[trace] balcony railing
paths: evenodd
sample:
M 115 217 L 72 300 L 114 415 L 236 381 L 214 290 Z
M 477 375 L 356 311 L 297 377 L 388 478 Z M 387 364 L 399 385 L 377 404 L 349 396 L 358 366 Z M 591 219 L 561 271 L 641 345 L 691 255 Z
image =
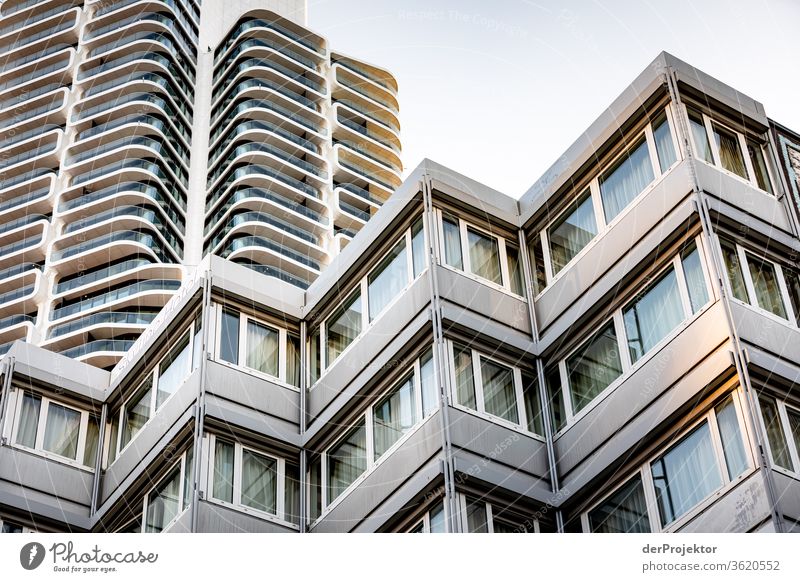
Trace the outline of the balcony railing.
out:
M 244 248 L 251 247 L 257 247 L 266 249 L 276 253 L 314 270 L 319 271 L 320 267 L 319 263 L 282 244 L 276 242 L 263 237 L 250 235 L 235 239 L 229 242 L 224 248 L 220 254 L 221 258 L 227 258 L 233 253 Z
M 251 164 L 249 164 L 235 169 L 226 181 L 217 187 L 217 194 L 214 201 L 224 192 L 226 188 L 239 179 L 249 176 L 265 176 L 273 180 L 283 183 L 304 193 L 316 199 L 321 199 L 321 194 L 319 189 L 309 184 L 296 179 L 270 167 Z
M 216 165 L 221 166 L 209 176 L 209 183 L 212 183 L 228 170 L 232 161 L 236 158 L 251 153 L 263 153 L 270 154 L 289 164 L 302 169 L 322 179 L 327 179 L 328 175 L 327 171 L 309 162 L 291 154 L 278 147 L 268 143 L 247 143 L 236 147 L 227 157 Z
M 269 265 L 264 265 L 247 261 L 238 261 L 235 262 L 262 274 L 284 281 L 302 289 L 307 289 L 310 284 L 310 280 L 293 275 L 277 267 Z
M 116 352 L 123 353 L 128 351 L 134 344 L 135 340 L 122 340 L 103 339 L 91 341 L 85 344 L 64 350 L 58 353 L 73 359 L 99 352 Z
M 250 188 L 238 189 L 228 196 L 226 203 L 221 206 L 206 222 L 206 233 L 208 233 L 211 227 L 216 224 L 229 209 L 239 202 L 249 199 L 258 199 L 267 200 L 299 214 L 304 217 L 323 225 L 328 223 L 327 217 L 295 201 L 291 200 L 280 194 L 266 189 L 254 187 Z M 211 207 L 218 197 L 211 202 Z
M 54 326 L 48 333 L 48 339 L 60 337 L 92 326 L 101 324 L 110 325 L 130 325 L 147 326 L 157 317 L 158 311 L 153 312 L 109 312 L 97 313 L 90 315 L 59 325 Z
M 318 65 L 312 60 L 287 47 L 268 39 L 262 38 L 251 38 L 241 43 L 227 56 L 225 60 L 215 66 L 215 73 L 213 79 L 215 84 L 223 73 L 225 68 L 241 54 L 246 51 L 252 48 L 266 48 L 271 49 L 292 60 L 301 65 L 313 70 L 318 70 Z
M 116 301 L 122 300 L 144 292 L 157 291 L 174 291 L 181 287 L 181 280 L 147 280 L 145 281 L 138 281 L 120 288 L 91 297 L 73 302 L 66 302 L 61 306 L 53 310 L 50 321 L 54 321 Z
M 237 105 L 230 111 L 223 121 L 219 122 L 216 128 L 211 135 L 211 141 L 214 142 L 222 133 L 228 129 L 228 124 L 238 115 L 251 110 L 260 109 L 264 109 L 278 113 L 311 131 L 324 135 L 327 133 L 326 128 L 321 124 L 311 120 L 282 106 L 277 104 L 270 100 L 249 99 Z
M 238 124 L 228 132 L 224 140 L 217 144 L 209 157 L 213 165 L 214 162 L 221 152 L 241 135 L 250 131 L 257 131 L 259 130 L 272 133 L 281 137 L 311 152 L 319 154 L 320 150 L 319 146 L 311 141 L 297 135 L 271 122 L 259 120 L 254 120 Z
M 325 55 L 324 50 L 322 46 L 312 40 L 300 35 L 276 22 L 271 22 L 259 19 L 254 19 L 242 23 L 226 37 L 225 41 L 215 50 L 215 61 L 230 48 L 243 33 L 255 28 L 264 28 L 276 31 L 281 34 L 320 55 Z
M 63 278 L 54 285 L 53 293 L 58 295 L 101 280 L 118 275 L 145 265 L 154 265 L 153 260 L 148 257 L 136 257 L 138 258 L 128 259 L 121 262 L 92 271 Z
M 260 223 L 272 226 L 282 231 L 299 238 L 313 245 L 319 245 L 319 238 L 312 233 L 277 217 L 260 212 L 254 211 L 245 211 L 238 214 L 234 214 L 227 222 L 225 226 L 216 234 L 206 246 L 208 252 L 214 248 L 233 230 L 238 226 L 250 222 Z

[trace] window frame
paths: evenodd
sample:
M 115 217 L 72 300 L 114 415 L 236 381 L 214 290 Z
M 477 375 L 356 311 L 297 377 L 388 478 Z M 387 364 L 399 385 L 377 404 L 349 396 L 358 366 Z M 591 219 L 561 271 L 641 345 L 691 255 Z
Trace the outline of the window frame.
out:
M 288 345 L 291 337 L 296 339 L 299 345 L 300 334 L 291 333 L 285 328 L 268 321 L 253 316 L 245 312 L 218 303 L 213 305 L 215 326 L 214 349 L 213 353 L 215 362 L 228 367 L 232 367 L 281 385 L 295 391 L 300 391 L 299 386 L 295 386 L 287 381 L 289 368 L 288 355 Z M 265 327 L 272 331 L 278 331 L 278 377 L 251 367 L 247 365 L 247 344 L 248 322 Z M 222 341 L 222 320 L 225 311 L 238 313 L 238 335 L 237 364 L 221 359 Z
M 185 495 L 185 473 L 187 469 L 187 456 L 190 449 L 187 449 L 181 454 L 179 459 L 174 463 L 172 463 L 155 484 L 145 491 L 142 502 L 141 532 L 147 532 L 147 519 L 148 499 L 151 493 L 163 485 L 178 466 L 179 468 L 178 474 L 179 482 L 178 498 L 179 502 L 179 510 L 174 518 L 164 525 L 160 533 L 164 533 L 177 522 L 180 518 L 191 506 L 191 501 L 184 506 Z
M 664 533 L 677 530 L 706 509 L 708 505 L 757 470 L 756 454 L 749 439 L 750 430 L 744 413 L 742 401 L 743 396 L 741 387 L 737 386 L 733 390 L 722 395 L 706 412 L 689 424 L 667 442 L 662 444 L 623 479 L 612 488 L 599 497 L 580 514 L 582 532 L 591 533 L 589 514 L 605 502 L 638 475 L 642 483 L 651 533 Z M 700 428 L 704 423 L 708 424 L 712 447 L 722 484 L 683 514 L 665 525 L 661 526 L 659 509 L 651 471 L 651 466 L 678 445 L 695 430 Z M 723 441 L 718 425 L 716 408 L 730 398 L 734 407 L 747 466 L 741 473 L 732 479 L 728 474 Z
M 716 300 L 706 263 L 708 255 L 700 235 L 687 240 L 665 264 L 647 276 L 624 303 L 615 308 L 611 315 L 597 323 L 584 338 L 558 359 L 557 366 L 559 371 L 560 387 L 565 419 L 563 427 L 559 429 L 551 425 L 553 436 L 557 437 L 568 430 L 576 422 L 586 415 L 638 369 L 651 359 L 653 355 L 670 342 L 678 334 L 706 311 Z M 635 362 L 631 361 L 623 315 L 625 309 L 634 303 L 640 292 L 664 275 L 670 268 L 675 270 L 684 316 L 680 323 L 656 343 Z M 577 353 L 601 330 L 612 322 L 616 336 L 622 372 L 618 377 L 601 391 L 577 413 L 574 409 L 566 362 Z M 683 269 L 682 255 L 690 245 L 694 244 L 700 256 L 700 261 L 707 293 L 707 301 L 693 313 L 686 276 Z M 551 422 L 551 418 L 544 420 Z M 550 369 L 551 364 L 545 367 Z
M 207 455 L 208 465 L 206 488 L 206 501 L 275 522 L 299 530 L 299 526 L 289 519 L 286 509 L 286 492 L 287 488 L 286 469 L 287 462 L 285 458 L 241 443 L 233 439 L 223 437 L 219 439 L 234 447 L 233 466 L 232 497 L 231 502 L 214 497 L 213 485 L 214 481 L 215 445 L 218 438 L 216 434 L 211 433 L 207 435 L 208 449 Z M 276 461 L 276 513 L 274 514 L 243 504 L 241 500 L 242 490 L 242 476 L 243 454 L 245 450 L 262 457 Z M 299 467 L 299 463 L 289 463 Z
M 788 411 L 800 415 L 800 405 L 787 403 L 785 399 L 765 392 L 763 396 L 770 399 L 775 403 L 781 425 L 789 454 L 794 470 L 787 469 L 777 464 L 774 459 L 771 445 L 768 438 L 766 438 L 767 432 L 761 407 L 760 399 L 756 397 L 758 414 L 759 420 L 758 421 L 764 436 L 764 441 L 771 467 L 771 469 L 796 479 L 800 478 L 800 451 L 796 444 L 788 417 Z
M 429 238 L 423 215 L 419 215 L 412 220 L 402 234 L 393 240 L 384 253 L 380 255 L 368 271 L 345 293 L 338 294 L 342 298 L 328 308 L 318 327 L 309 330 L 308 336 L 304 348 L 310 361 L 316 357 L 312 350 L 310 339 L 318 331 L 319 342 L 317 347 L 319 363 L 318 377 L 312 383 L 311 366 L 307 366 L 304 372 L 310 391 L 316 386 L 336 361 L 340 360 L 376 323 L 390 311 L 392 306 L 402 298 L 408 290 L 429 268 L 428 252 Z M 369 308 L 369 279 L 400 242 L 405 243 L 406 257 L 407 281 L 400 291 L 370 321 Z M 327 351 L 327 328 L 332 315 L 351 299 L 356 292 L 360 293 L 361 319 L 361 329 L 345 349 L 329 362 Z M 423 267 L 418 274 L 414 276 L 413 238 L 411 231 L 418 220 L 422 220 L 423 239 L 426 251 L 423 256 Z
M 688 124 L 690 108 L 702 118 L 713 161 L 713 165 L 697 155 L 698 148 L 691 131 L 688 132 L 692 150 L 695 154 L 694 159 L 723 172 L 727 175 L 748 184 L 757 190 L 773 198 L 777 198 L 777 184 L 773 164 L 773 159 L 769 150 L 769 138 L 765 141 L 762 135 L 741 132 L 718 118 L 710 116 L 698 107 L 682 104 L 682 113 Z M 746 178 L 726 169 L 722 165 L 718 146 L 714 137 L 713 128 L 714 124 L 726 131 L 733 133 L 736 137 L 745 166 Z M 757 177 L 748 153 L 747 144 L 748 138 L 759 146 L 764 160 L 767 173 L 766 177 L 773 192 L 762 189 L 758 184 Z
M 478 503 L 483 503 L 485 507 L 487 526 L 487 533 L 491 534 L 495 533 L 494 527 L 496 516 L 491 502 L 474 496 L 463 493 L 457 493 L 458 513 L 458 517 L 462 533 L 478 533 L 468 531 L 467 515 L 467 507 L 468 499 Z M 517 533 L 540 533 L 540 524 L 538 519 L 532 518 L 529 521 L 533 523 L 533 530 L 530 530 L 524 522 L 518 525 L 526 530 Z M 498 521 L 505 521 L 501 519 Z
M 626 155 L 631 151 L 632 146 L 627 145 L 610 160 L 592 172 L 592 177 L 587 184 L 572 192 L 574 198 L 573 203 L 589 191 L 589 195 L 592 200 L 597 232 L 591 240 L 562 267 L 558 272 L 554 273 L 550 248 L 549 230 L 555 224 L 566 217 L 573 208 L 572 203 L 550 220 L 541 228 L 532 233 L 531 237 L 539 237 L 544 257 L 545 284 L 534 296 L 534 301 L 549 289 L 582 257 L 597 244 L 600 239 L 635 206 L 636 202 L 649 192 L 684 159 L 684 152 L 675 130 L 677 125 L 672 106 L 668 103 L 654 115 L 649 116 L 645 127 L 626 139 L 626 144 L 638 144 L 643 135 L 646 143 L 655 178 L 639 193 L 611 220 L 607 220 L 602 200 L 599 180 L 602 175 L 612 168 Z M 662 172 L 652 126 L 663 110 L 669 128 L 676 159 L 671 165 Z M 531 265 L 535 263 L 531 258 Z
M 100 429 L 100 416 L 79 407 L 21 387 L 14 387 L 14 400 L 9 399 L 9 406 L 13 406 L 13 424 L 11 433 L 10 446 L 50 459 L 93 472 L 97 469 L 94 465 L 90 466 L 83 463 L 88 432 L 89 419 L 94 416 Z M 47 450 L 43 446 L 49 411 L 51 403 L 81 414 L 76 449 L 76 459 L 72 459 Z M 41 399 L 37 423 L 37 429 L 34 447 L 32 448 L 17 442 L 18 433 L 20 426 L 20 418 L 26 392 Z M 100 432 L 98 429 L 98 447 L 102 446 L 100 440 Z
M 774 260 L 766 253 L 762 254 L 742 245 L 732 237 L 715 234 L 716 249 L 723 257 L 722 241 L 735 249 L 739 262 L 739 267 L 749 301 L 745 302 L 735 297 L 730 279 L 726 270 L 722 277 L 729 300 L 748 308 L 756 310 L 759 314 L 781 324 L 788 326 L 793 329 L 800 329 L 800 314 L 795 312 L 782 266 L 778 261 Z M 782 317 L 760 306 L 747 259 L 748 254 L 760 261 L 770 264 L 775 270 L 780 296 L 787 318 Z
M 330 442 L 319 455 L 320 471 L 320 514 L 310 525 L 321 519 L 351 493 L 354 488 L 383 463 L 431 417 L 439 410 L 439 404 L 425 416 L 422 401 L 422 384 L 421 363 L 428 350 L 433 350 L 436 346 L 428 346 L 418 354 L 413 363 L 405 368 L 389 385 L 374 396 L 365 410 L 341 427 L 335 439 Z M 375 459 L 374 425 L 374 409 L 393 391 L 407 382 L 413 374 L 413 384 L 415 423 L 379 456 Z M 329 487 L 328 462 L 329 453 L 347 439 L 351 431 L 363 423 L 365 428 L 366 440 L 365 454 L 366 458 L 366 469 L 358 476 L 334 499 L 328 499 Z M 312 514 L 310 506 L 310 489 L 312 485 L 311 480 L 307 478 L 307 505 L 308 515 Z M 432 359 L 434 367 L 434 378 L 437 377 L 438 369 L 435 355 Z
M 508 256 L 506 248 L 507 242 L 522 254 L 523 250 L 516 241 L 507 241 L 506 238 L 472 222 L 466 220 L 452 213 L 437 207 L 435 208 L 437 233 L 440 242 L 438 252 L 437 266 L 456 272 L 485 285 L 527 302 L 524 287 L 524 274 L 522 294 L 518 294 L 513 291 L 512 275 L 509 271 Z M 495 240 L 498 246 L 498 258 L 500 263 L 501 285 L 472 272 L 468 234 L 470 229 L 479 234 Z M 457 221 L 463 269 L 459 269 L 448 264 L 445 259 L 443 218 L 445 214 L 451 219 Z M 521 268 L 521 257 L 519 263 Z
M 522 379 L 523 373 L 521 368 L 498 358 L 484 353 L 465 343 L 452 340 L 446 339 L 449 381 L 451 388 L 449 396 L 451 405 L 463 411 L 480 417 L 542 441 L 546 438 L 527 429 L 527 407 L 524 401 L 524 384 Z M 481 358 L 489 362 L 499 365 L 512 371 L 517 410 L 518 422 L 515 423 L 485 411 L 484 385 L 481 369 Z M 470 352 L 473 379 L 475 394 L 476 408 L 474 409 L 458 401 L 456 390 L 457 382 L 455 360 L 455 352 L 457 344 Z M 528 373 L 530 377 L 538 379 L 537 374 L 533 371 Z M 543 414 L 540 409 L 539 414 Z
M 199 338 L 202 343 L 202 336 L 198 337 L 197 332 L 201 330 L 202 318 L 194 317 L 188 326 L 178 335 L 178 339 L 172 342 L 158 361 L 140 380 L 116 412 L 107 419 L 105 434 L 103 441 L 102 467 L 108 469 L 145 429 L 153 420 L 157 414 L 173 397 L 182 388 L 186 381 L 199 366 L 199 361 L 195 361 L 195 343 Z M 161 404 L 157 406 L 158 388 L 158 382 L 162 363 L 169 357 L 175 347 L 181 343 L 188 334 L 188 340 L 187 349 L 189 353 L 189 363 L 182 382 Z M 149 416 L 147 420 L 122 448 L 123 418 L 133 399 L 139 395 L 141 388 L 149 381 L 151 382 L 150 393 Z M 119 423 L 115 443 L 111 442 L 111 428 L 115 419 Z M 112 445 L 116 451 L 113 461 L 108 461 Z M 200 361 L 205 356 L 201 352 Z

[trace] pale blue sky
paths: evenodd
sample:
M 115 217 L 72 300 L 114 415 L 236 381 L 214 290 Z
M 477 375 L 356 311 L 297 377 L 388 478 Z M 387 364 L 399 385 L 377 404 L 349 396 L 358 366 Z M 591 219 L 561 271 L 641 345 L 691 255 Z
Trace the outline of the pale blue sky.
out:
M 516 0 L 405 0 L 308 0 L 308 26 L 330 40 L 332 48 L 388 68 L 399 80 L 404 163 L 408 172 L 426 156 L 513 196 L 520 196 L 559 156 L 661 50 L 666 50 L 763 103 L 770 118 L 800 131 L 800 0 L 566 0 L 561 2 Z

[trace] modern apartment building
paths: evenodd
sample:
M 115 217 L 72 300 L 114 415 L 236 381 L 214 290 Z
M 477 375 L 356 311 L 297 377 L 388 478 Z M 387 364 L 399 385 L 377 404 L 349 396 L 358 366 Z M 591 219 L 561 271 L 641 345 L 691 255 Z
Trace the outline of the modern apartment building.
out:
M 401 183 L 397 83 L 381 68 L 332 51 L 325 39 L 306 28 L 304 1 L 146 0 L 6 0 L 0 8 L 0 352 L 5 353 L 14 340 L 23 340 L 105 369 L 116 364 L 207 253 L 212 253 L 305 289 Z
M 209 252 L 111 371 L 18 341 L 2 361 L 0 416 L 0 520 L 5 531 L 288 532 L 800 532 L 800 279 L 798 223 L 778 138 L 760 103 L 670 55 L 661 53 L 519 201 L 425 160 L 306 289 Z

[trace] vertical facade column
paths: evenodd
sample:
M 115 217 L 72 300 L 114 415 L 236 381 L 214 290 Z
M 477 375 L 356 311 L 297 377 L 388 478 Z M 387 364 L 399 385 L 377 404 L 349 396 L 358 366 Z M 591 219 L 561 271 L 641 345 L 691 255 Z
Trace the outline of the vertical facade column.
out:
M 199 373 L 200 377 L 199 386 L 195 408 L 194 432 L 193 441 L 193 488 L 191 508 L 190 531 L 194 534 L 197 530 L 199 495 L 199 485 L 201 481 L 202 467 L 202 449 L 204 426 L 206 381 L 208 354 L 210 344 L 211 304 L 211 271 L 206 271 L 203 282 L 203 296 L 201 305 L 202 331 L 201 338 L 202 348 Z

